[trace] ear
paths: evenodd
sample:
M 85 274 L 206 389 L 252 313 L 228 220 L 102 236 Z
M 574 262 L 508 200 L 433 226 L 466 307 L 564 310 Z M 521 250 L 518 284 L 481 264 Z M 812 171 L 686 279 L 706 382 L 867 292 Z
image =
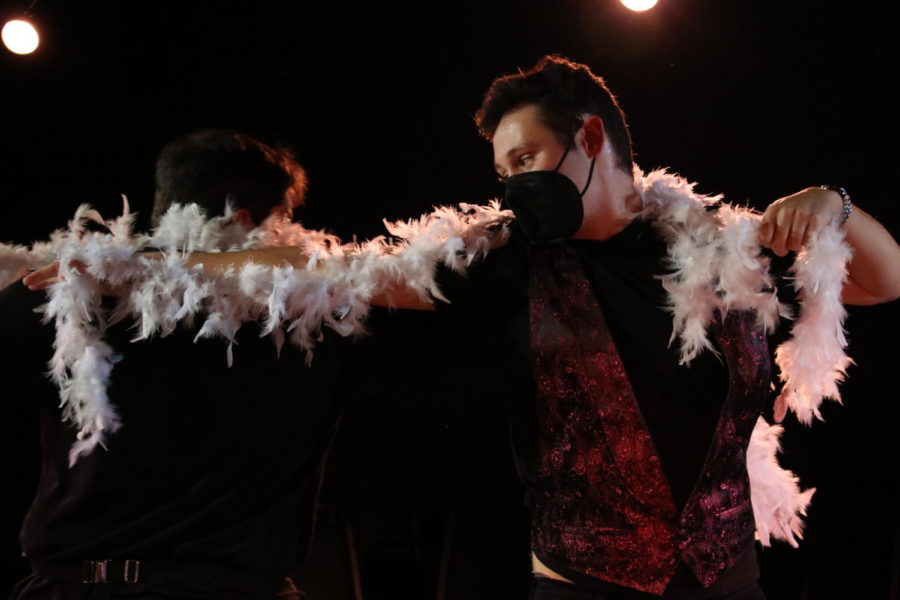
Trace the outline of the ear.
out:
M 238 223 L 242 225 L 248 229 L 253 229 L 257 227 L 257 225 L 251 216 L 249 210 L 241 208 L 235 211 L 232 217 L 233 221 Z
M 582 127 L 580 144 L 589 157 L 595 157 L 602 151 L 605 140 L 605 129 L 602 120 L 598 117 L 593 115 L 586 118 L 583 123 Z

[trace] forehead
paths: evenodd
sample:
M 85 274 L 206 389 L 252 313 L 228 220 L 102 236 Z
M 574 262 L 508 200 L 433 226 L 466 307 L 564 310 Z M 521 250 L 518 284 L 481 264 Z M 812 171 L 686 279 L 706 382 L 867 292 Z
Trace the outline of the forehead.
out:
M 507 112 L 501 119 L 494 133 L 492 140 L 495 161 L 500 162 L 511 153 L 523 148 L 533 149 L 543 147 L 549 144 L 560 145 L 555 133 L 541 120 L 536 105 L 530 104 Z

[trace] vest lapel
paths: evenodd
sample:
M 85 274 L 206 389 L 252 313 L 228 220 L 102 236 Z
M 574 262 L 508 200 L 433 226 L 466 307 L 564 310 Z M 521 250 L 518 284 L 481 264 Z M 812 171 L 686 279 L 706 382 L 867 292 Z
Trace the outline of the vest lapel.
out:
M 676 511 L 671 491 L 604 318 L 575 251 L 564 243 L 532 249 L 529 273 L 529 315 L 537 407 L 539 454 L 536 518 L 533 531 L 533 548 L 539 556 L 551 558 L 583 573 L 624 586 L 661 594 L 676 568 Z
M 537 379 L 539 388 L 555 387 L 554 394 L 581 395 L 598 415 L 610 450 L 620 475 L 636 498 L 645 505 L 657 507 L 666 515 L 675 516 L 674 501 L 651 438 L 643 419 L 622 362 L 606 324 L 604 316 L 574 250 L 565 243 L 534 248 L 530 273 L 530 318 L 533 347 L 536 353 Z

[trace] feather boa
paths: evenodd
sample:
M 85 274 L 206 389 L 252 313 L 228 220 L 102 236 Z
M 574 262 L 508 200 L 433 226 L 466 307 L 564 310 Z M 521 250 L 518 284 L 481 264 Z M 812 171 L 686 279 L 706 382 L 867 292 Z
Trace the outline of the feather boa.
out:
M 636 169 L 636 184 L 645 206 L 638 218 L 650 220 L 668 246 L 667 260 L 670 273 L 661 277 L 673 318 L 672 342 L 678 339 L 682 364 L 687 364 L 701 352 L 714 350 L 706 331 L 717 313 L 724 317 L 729 310 L 753 311 L 759 328 L 770 333 L 782 317 L 791 318 L 790 310 L 778 300 L 767 257 L 762 255 L 756 238 L 761 217 L 752 210 L 721 203 L 721 196 L 707 197 L 695 194 L 691 183 L 664 171 L 655 171 L 646 176 Z M 840 301 L 850 250 L 837 226 L 826 227 L 798 254 L 791 269 L 795 289 L 800 292 L 800 311 L 791 330 L 791 338 L 776 349 L 776 361 L 783 386 L 781 397 L 802 423 L 810 424 L 813 416 L 821 418 L 818 408 L 825 397 L 839 400 L 837 385 L 844 377 L 846 367 L 852 362 L 844 352 L 846 341 L 843 326 L 846 313 Z M 796 545 L 802 537 L 804 515 L 815 489 L 800 491 L 796 475 L 781 468 L 777 460 L 781 428 L 758 419 L 746 454 L 751 487 L 751 499 L 760 542 L 767 547 L 774 538 Z
M 773 538 L 787 542 L 794 547 L 798 547 L 798 539 L 802 539 L 804 524 L 802 517 L 806 515 L 807 508 L 815 491 L 814 487 L 801 492 L 798 478 L 791 472 L 782 468 L 778 462 L 777 455 L 780 450 L 779 438 L 783 430 L 782 426 L 769 424 L 760 416 L 752 433 L 746 456 L 747 466 L 751 489 L 751 503 L 753 508 L 759 541 L 764 546 L 770 546 Z
M 130 315 L 138 325 L 135 340 L 171 333 L 179 322 L 199 314 L 206 317 L 196 337 L 220 336 L 231 342 L 242 322 L 259 321 L 280 347 L 286 339 L 311 353 L 325 326 L 345 336 L 363 332 L 371 298 L 401 286 L 414 290 L 423 300 L 444 299 L 433 278 L 439 263 L 462 272 L 474 259 L 505 243 L 512 215 L 496 202 L 486 206 L 441 207 L 419 219 L 385 224 L 390 236 L 355 244 L 343 244 L 333 236 L 274 218 L 250 233 L 225 216 L 209 219 L 194 206 L 173 206 L 152 236 L 133 235 L 127 204 L 123 216 L 107 222 L 87 206 L 80 207 L 68 230 L 55 232 L 49 243 L 25 248 L 0 246 L 0 273 L 6 280 L 24 270 L 59 260 L 64 281 L 51 287 L 44 315 L 56 323 L 57 339 L 50 371 L 60 390 L 64 416 L 79 428 L 79 438 L 70 455 L 71 462 L 91 450 L 121 425 L 105 391 L 117 355 L 102 339 L 106 325 Z M 677 338 L 682 362 L 686 364 L 703 351 L 714 351 L 706 332 L 716 314 L 725 315 L 729 310 L 754 311 L 759 328 L 771 332 L 780 317 L 791 316 L 777 297 L 767 262 L 755 239 L 761 217 L 751 210 L 724 204 L 710 210 L 721 198 L 697 195 L 689 182 L 662 170 L 645 175 L 636 169 L 635 184 L 645 206 L 638 218 L 649 219 L 668 245 L 669 274 L 661 276 L 673 317 L 673 344 Z M 792 271 L 802 306 L 789 341 L 776 350 L 784 400 L 803 422 L 808 424 L 824 397 L 839 398 L 837 387 L 850 360 L 845 354 L 844 310 L 839 301 L 850 252 L 837 228 L 828 227 L 798 255 Z M 800 492 L 795 477 L 777 464 L 779 428 L 758 421 L 748 454 L 754 509 L 762 542 L 780 538 L 795 544 L 802 531 L 802 516 L 814 490 Z M 282 245 L 301 246 L 308 259 L 303 268 L 269 268 L 251 263 L 214 277 L 185 266 L 185 254 L 196 250 L 219 251 Z M 130 284 L 130 292 L 109 315 L 99 303 L 104 286 Z M 151 260 L 138 254 L 146 248 L 161 248 L 163 259 Z M 109 233 L 87 232 L 88 219 L 104 224 Z
M 334 236 L 274 217 L 250 233 L 233 222 L 229 211 L 222 217 L 208 218 L 194 205 L 171 207 L 152 236 L 131 234 L 133 219 L 126 202 L 123 216 L 107 222 L 88 206 L 80 206 L 67 230 L 56 231 L 48 244 L 35 245 L 31 251 L 18 247 L 0 246 L 9 274 L 59 261 L 63 280 L 51 286 L 43 314 L 56 325 L 55 351 L 51 363 L 51 376 L 59 388 L 64 418 L 74 424 L 80 433 L 70 453 L 70 465 L 105 441 L 105 437 L 120 428 L 120 420 L 106 393 L 110 372 L 119 358 L 102 337 L 108 325 L 129 316 L 136 322 L 135 340 L 171 334 L 179 322 L 201 314 L 206 317 L 195 337 L 222 337 L 229 341 L 225 354 L 231 365 L 231 345 L 240 326 L 246 321 L 260 321 L 279 347 L 286 338 L 307 351 L 308 361 L 326 326 L 345 336 L 362 333 L 371 298 L 377 295 L 388 297 L 396 287 L 412 288 L 423 300 L 442 297 L 434 278 L 439 263 L 461 272 L 476 258 L 505 243 L 511 216 L 495 202 L 487 206 L 461 205 L 457 208 L 439 208 L 419 219 L 385 224 L 391 237 L 384 236 L 359 244 L 343 244 Z M 268 268 L 254 263 L 213 276 L 204 274 L 201 266 L 187 267 L 184 259 L 189 252 L 255 248 L 288 244 L 303 248 L 307 260 L 303 268 Z M 107 287 L 129 289 L 110 313 L 100 303 Z M 151 247 L 162 251 L 161 259 L 146 258 L 139 253 Z M 87 230 L 88 220 L 106 227 L 105 234 Z
M 649 219 L 669 246 L 667 260 L 671 273 L 661 277 L 673 316 L 673 341 L 679 339 L 681 362 L 687 364 L 702 351 L 714 351 L 706 331 L 717 313 L 723 316 L 730 310 L 753 311 L 760 329 L 771 333 L 781 317 L 792 318 L 789 309 L 778 300 L 766 257 L 760 254 L 757 233 L 761 218 L 755 211 L 722 203 L 713 213 L 708 208 L 720 202 L 721 196 L 706 197 L 693 193 L 693 184 L 663 171 L 656 171 L 646 176 L 637 171 L 636 185 L 644 200 L 644 209 L 638 218 Z M 844 352 L 847 344 L 843 327 L 846 312 L 840 300 L 851 253 L 838 227 L 833 224 L 822 229 L 796 257 L 791 270 L 795 288 L 800 294 L 800 311 L 791 330 L 791 338 L 776 350 L 776 361 L 783 384 L 782 398 L 803 424 L 810 424 L 813 416 L 822 419 L 818 408 L 824 398 L 841 399 L 837 385 L 845 376 L 846 367 L 853 362 Z

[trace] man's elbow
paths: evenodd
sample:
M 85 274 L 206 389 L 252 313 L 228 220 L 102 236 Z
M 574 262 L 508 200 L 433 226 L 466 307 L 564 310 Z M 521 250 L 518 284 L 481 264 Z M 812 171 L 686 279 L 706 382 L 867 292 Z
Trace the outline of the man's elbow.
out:
M 874 305 L 888 303 L 897 300 L 900 296 L 900 276 L 896 280 L 888 282 L 876 287 L 875 286 L 865 287 L 859 284 L 851 278 L 847 282 L 844 287 L 842 294 L 842 303 L 852 305 Z

